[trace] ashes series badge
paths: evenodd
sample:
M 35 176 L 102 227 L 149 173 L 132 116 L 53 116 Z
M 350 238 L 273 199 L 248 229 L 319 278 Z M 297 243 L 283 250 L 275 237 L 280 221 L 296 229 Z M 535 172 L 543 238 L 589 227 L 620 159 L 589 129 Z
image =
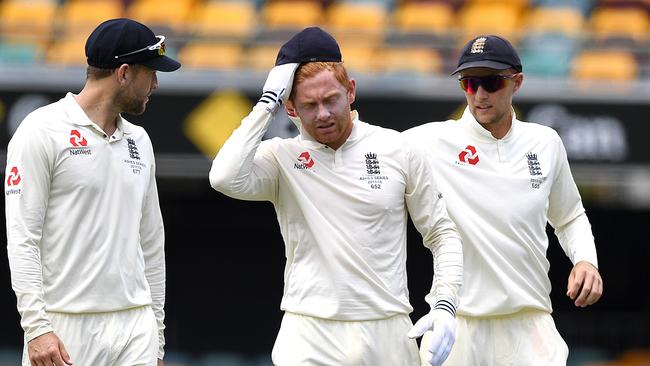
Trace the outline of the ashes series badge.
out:
M 382 189 L 382 181 L 388 180 L 388 177 L 381 175 L 380 167 L 380 163 L 377 154 L 372 152 L 368 152 L 365 156 L 365 162 L 366 174 L 361 176 L 359 180 L 365 181 L 369 185 L 371 189 Z
M 132 138 L 127 138 L 127 147 L 130 159 L 125 159 L 124 162 L 130 165 L 133 174 L 139 175 L 141 173 L 142 169 L 146 168 L 146 164 L 140 161 L 141 160 L 138 148 L 135 142 Z
M 537 153 L 530 152 L 526 154 L 528 166 L 529 173 L 531 177 L 530 181 L 531 183 L 531 188 L 539 189 L 541 184 L 543 183 L 545 179 L 542 175 L 541 167 L 537 157 Z

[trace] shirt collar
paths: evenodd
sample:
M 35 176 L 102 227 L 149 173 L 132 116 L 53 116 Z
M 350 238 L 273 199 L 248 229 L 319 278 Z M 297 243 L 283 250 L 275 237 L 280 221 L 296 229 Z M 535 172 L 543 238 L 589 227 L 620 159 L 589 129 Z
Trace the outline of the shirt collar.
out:
M 67 108 L 71 123 L 80 126 L 91 126 L 99 132 L 104 133 L 102 129 L 89 118 L 74 97 L 75 94 L 68 92 L 62 101 L 70 108 Z M 118 114 L 116 125 L 117 128 L 114 134 L 118 139 L 123 137 L 124 134 L 130 134 L 131 132 L 128 124 L 120 114 Z
M 514 131 L 518 122 L 515 111 L 511 107 L 512 113 L 512 123 L 510 129 L 502 139 L 498 139 L 494 138 L 490 132 L 486 129 L 475 119 L 470 110 L 468 105 L 464 111 L 462 116 L 460 120 L 466 127 L 472 135 L 479 139 L 486 141 L 493 142 L 499 140 L 505 141 L 509 139 L 514 134 L 513 130 Z
M 122 114 L 118 114 L 116 128 L 117 126 L 117 129 L 114 135 L 119 138 L 126 134 L 131 134 L 131 130 L 129 124 L 121 115 Z
M 76 95 L 68 91 L 63 101 L 68 108 L 66 108 L 71 123 L 80 126 L 90 126 L 95 125 L 88 117 L 84 111 L 74 97 Z

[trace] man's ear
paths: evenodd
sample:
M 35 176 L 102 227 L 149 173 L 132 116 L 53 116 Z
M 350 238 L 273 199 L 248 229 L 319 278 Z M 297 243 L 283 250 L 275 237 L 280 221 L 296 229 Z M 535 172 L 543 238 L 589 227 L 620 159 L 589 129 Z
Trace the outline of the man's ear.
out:
M 127 64 L 123 64 L 117 68 L 115 74 L 117 81 L 120 85 L 125 85 L 130 77 L 133 71 L 133 68 L 129 67 L 131 66 Z
M 356 97 L 356 82 L 354 79 L 350 79 L 349 81 L 349 85 L 347 89 L 347 93 L 348 99 L 349 104 L 351 104 L 355 101 Z
M 515 92 L 519 90 L 522 85 L 524 77 L 524 76 L 523 72 L 521 72 L 517 74 L 514 79 L 514 85 L 513 92 Z
M 298 117 L 297 113 L 293 104 L 290 100 L 287 100 L 284 105 L 285 110 L 289 116 L 294 117 Z

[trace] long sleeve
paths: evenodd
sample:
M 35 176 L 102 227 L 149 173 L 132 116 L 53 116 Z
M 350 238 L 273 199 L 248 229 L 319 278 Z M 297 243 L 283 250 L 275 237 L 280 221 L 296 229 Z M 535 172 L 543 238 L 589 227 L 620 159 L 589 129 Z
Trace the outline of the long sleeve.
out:
M 51 162 L 47 150 L 47 140 L 31 124 L 24 122 L 14 135 L 8 146 L 6 171 L 5 192 L 7 240 L 7 250 L 11 273 L 12 286 L 17 298 L 17 306 L 21 319 L 21 324 L 27 341 L 53 330 L 46 314 L 43 287 L 40 244 L 42 237 L 44 220 L 47 209 L 51 175 Z
M 424 245 L 432 251 L 434 262 L 434 276 L 431 292 L 426 298 L 432 308 L 446 307 L 454 314 L 458 304 L 458 292 L 462 283 L 463 273 L 463 258 L 461 241 L 455 225 L 449 217 L 443 198 L 436 185 L 431 167 L 427 162 L 423 152 L 418 148 L 413 147 L 409 161 L 409 169 L 406 200 L 411 219 L 423 238 Z
M 156 181 L 155 176 L 155 166 L 152 162 L 151 167 L 150 179 L 145 198 L 143 202 L 141 223 L 140 228 L 140 237 L 145 266 L 145 276 L 149 285 L 152 299 L 152 306 L 158 325 L 159 348 L 158 355 L 159 360 L 163 358 L 165 341 L 164 332 L 165 326 L 164 322 L 165 316 L 164 306 L 165 302 L 166 286 L 166 269 L 164 245 L 164 228 L 162 216 L 160 208 Z M 150 155 L 153 156 L 153 150 Z
M 279 174 L 270 151 L 261 146 L 262 139 L 272 121 L 274 114 L 268 111 L 264 103 L 258 103 L 247 117 L 243 119 L 241 124 L 230 136 L 213 161 L 209 176 L 211 185 L 214 189 L 234 198 L 246 200 L 272 200 L 277 189 L 278 174 Z
M 572 176 L 564 147 L 558 135 L 557 139 L 558 149 L 557 164 L 558 170 L 556 178 L 552 185 L 549 200 L 548 218 L 563 249 L 574 265 L 581 261 L 586 261 L 598 267 L 596 248 L 591 226 L 584 209 L 579 192 Z

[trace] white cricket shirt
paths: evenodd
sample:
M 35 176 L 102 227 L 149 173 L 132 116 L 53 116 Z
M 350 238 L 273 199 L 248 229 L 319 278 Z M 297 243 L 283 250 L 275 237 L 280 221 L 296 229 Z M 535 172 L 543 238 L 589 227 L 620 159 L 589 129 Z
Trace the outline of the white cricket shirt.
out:
M 110 312 L 151 304 L 158 320 L 162 357 L 165 284 L 164 233 L 155 179 L 155 161 L 151 142 L 144 129 L 119 117 L 116 132 L 110 137 L 88 118 L 70 92 L 65 98 L 30 113 L 15 132 L 8 146 L 5 188 L 8 251 L 13 287 L 18 299 L 18 307 L 27 341 L 52 330 L 46 312 L 79 313 Z
M 230 197 L 247 200 L 268 200 L 274 204 L 286 248 L 285 284 L 281 309 L 290 312 L 332 320 L 361 320 L 380 319 L 411 312 L 406 275 L 406 242 L 408 213 L 423 237 L 424 244 L 434 252 L 434 301 L 447 301 L 455 306 L 457 290 L 462 280 L 462 252 L 455 226 L 446 213 L 444 201 L 440 197 L 423 152 L 406 143 L 398 132 L 370 125 L 359 120 L 353 111 L 353 129 L 350 137 L 339 149 L 334 150 L 316 141 L 305 132 L 294 138 L 261 140 L 274 115 L 266 110 L 264 103 L 258 104 L 226 142 L 214 160 L 210 174 L 211 186 Z
M 515 313 L 523 309 L 538 309 L 552 312 L 550 297 L 551 285 L 548 277 L 549 263 L 546 257 L 548 239 L 545 229 L 548 221 L 554 228 L 562 247 L 573 263 L 587 261 L 597 266 L 596 250 L 590 224 L 585 213 L 578 190 L 571 174 L 564 146 L 556 132 L 549 127 L 517 120 L 513 113 L 512 129 L 501 139 L 496 139 L 474 119 L 467 108 L 460 120 L 424 124 L 403 132 L 408 138 L 422 143 L 428 149 L 440 189 L 445 197 L 449 214 L 457 225 L 463 242 L 464 264 L 463 284 L 459 293 L 460 303 L 458 314 L 470 316 L 491 316 Z

